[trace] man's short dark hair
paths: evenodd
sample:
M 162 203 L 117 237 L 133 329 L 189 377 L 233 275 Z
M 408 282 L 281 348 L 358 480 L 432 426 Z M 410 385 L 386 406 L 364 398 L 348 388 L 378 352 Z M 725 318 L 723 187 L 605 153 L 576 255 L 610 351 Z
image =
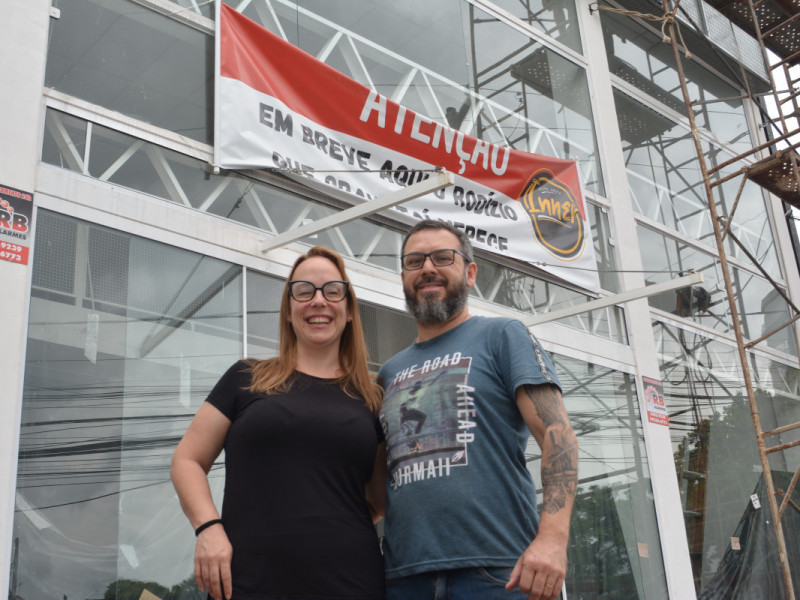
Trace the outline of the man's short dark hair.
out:
M 467 257 L 469 263 L 474 262 L 474 255 L 472 245 L 469 238 L 464 231 L 459 230 L 449 223 L 444 221 L 438 221 L 426 219 L 417 222 L 405 236 L 401 248 L 401 255 L 404 254 L 406 245 L 410 237 L 417 232 L 430 229 L 435 230 L 444 230 L 449 232 L 456 236 L 459 241 L 460 248 L 456 248 Z

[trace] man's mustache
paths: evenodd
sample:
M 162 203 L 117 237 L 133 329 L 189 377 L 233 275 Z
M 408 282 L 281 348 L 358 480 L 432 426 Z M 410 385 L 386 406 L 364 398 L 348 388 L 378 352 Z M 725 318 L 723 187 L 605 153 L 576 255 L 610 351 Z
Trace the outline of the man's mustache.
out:
M 422 286 L 431 283 L 437 283 L 446 286 L 448 281 L 444 278 L 439 276 L 429 276 L 417 282 L 414 287 L 415 291 L 419 289 Z

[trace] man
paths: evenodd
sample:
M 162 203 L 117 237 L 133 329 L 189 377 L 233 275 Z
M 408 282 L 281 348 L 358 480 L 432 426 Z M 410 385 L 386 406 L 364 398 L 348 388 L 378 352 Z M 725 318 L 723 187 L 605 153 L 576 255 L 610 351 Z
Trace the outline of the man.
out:
M 421 221 L 407 234 L 402 247 L 402 282 L 409 312 L 417 319 L 417 341 L 384 364 L 379 375 L 386 392 L 380 420 L 386 433 L 389 475 L 384 548 L 387 572 L 387 600 L 481 600 L 510 599 L 551 600 L 559 596 L 566 573 L 569 524 L 577 483 L 577 442 L 565 411 L 552 362 L 523 325 L 514 319 L 470 316 L 467 304 L 468 288 L 475 284 L 477 269 L 468 237 L 445 222 Z M 535 486 L 525 464 L 525 447 L 531 432 L 542 450 L 543 515 L 537 518 Z

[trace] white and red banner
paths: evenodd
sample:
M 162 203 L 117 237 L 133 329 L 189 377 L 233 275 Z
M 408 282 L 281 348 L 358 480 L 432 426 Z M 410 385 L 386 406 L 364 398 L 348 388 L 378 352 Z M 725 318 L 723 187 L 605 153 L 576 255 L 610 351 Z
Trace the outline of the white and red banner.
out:
M 217 19 L 217 65 L 215 115 L 215 165 L 228 169 L 265 168 L 282 169 L 309 185 L 366 200 L 392 192 L 432 176 L 432 170 L 440 166 L 455 174 L 455 185 L 428 196 L 412 200 L 391 209 L 418 219 L 428 218 L 446 220 L 467 233 L 476 247 L 533 263 L 555 275 L 589 290 L 599 290 L 594 251 L 575 162 L 540 156 L 479 140 L 403 107 L 300 50 L 221 2 Z

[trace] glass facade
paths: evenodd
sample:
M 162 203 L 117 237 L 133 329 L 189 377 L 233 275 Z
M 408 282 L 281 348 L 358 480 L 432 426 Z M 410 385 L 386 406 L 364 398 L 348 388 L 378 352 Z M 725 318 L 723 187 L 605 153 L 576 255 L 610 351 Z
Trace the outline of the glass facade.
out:
M 35 254 L 13 539 L 20 556 L 13 573 L 18 597 L 130 598 L 145 589 L 161 598 L 200 598 L 192 577 L 193 539 L 169 480 L 170 455 L 196 410 L 225 368 L 243 356 L 268 357 L 276 354 L 281 279 L 165 244 L 42 210 Z M 593 595 L 626 588 L 633 598 L 663 598 L 665 582 L 635 389 L 630 375 L 557 355 L 554 359 L 579 439 L 581 479 L 569 552 L 575 564 L 588 567 L 572 569 L 567 588 Z M 363 302 L 360 307 L 368 349 L 374 368 L 413 340 L 416 328 L 408 315 Z M 220 458 L 209 475 L 216 500 L 220 501 L 225 472 Z M 537 480 L 541 466 L 537 445 L 531 440 L 528 465 Z
M 647 283 L 655 283 L 692 271 L 703 274 L 703 283 L 692 288 L 651 296 L 650 301 L 651 306 L 694 321 L 707 327 L 721 332 L 732 333 L 730 311 L 719 261 L 707 251 L 701 250 L 687 242 L 678 240 L 641 225 L 638 229 L 639 244 L 643 250 L 642 258 L 645 268 L 648 272 Z M 789 322 L 791 318 L 790 306 L 767 280 L 747 270 L 733 267 L 730 271 L 732 284 L 736 292 L 736 304 L 743 334 L 746 338 L 755 340 Z M 796 346 L 793 330 L 789 327 L 778 331 L 763 342 L 770 347 L 789 354 L 796 355 Z
M 568 598 L 668 598 L 653 502 L 653 495 L 633 377 L 624 373 L 556 355 L 554 361 L 564 392 L 565 402 L 579 442 L 579 482 L 573 515 L 569 551 L 570 568 L 567 578 Z M 533 474 L 539 471 L 539 447 L 531 441 L 528 458 Z
M 692 272 L 702 273 L 703 284 L 653 296 L 648 299 L 651 308 L 670 314 L 668 319 L 653 315 L 653 329 L 664 391 L 695 587 L 701 598 L 738 597 L 738 588 L 744 597 L 772 597 L 779 589 L 765 585 L 775 575 L 763 575 L 770 560 L 777 570 L 778 557 L 743 530 L 753 493 L 766 501 L 751 415 L 735 342 L 732 318 L 700 164 L 685 114 L 683 97 L 670 47 L 655 32 L 620 14 L 600 13 L 610 70 L 616 76 L 614 98 L 631 198 L 637 217 L 637 238 L 647 285 Z M 794 311 L 785 298 L 784 274 L 763 190 L 737 177 L 714 188 L 714 202 L 723 227 L 731 226 L 724 242 L 742 335 L 750 341 L 772 333 L 757 346 L 774 350 L 783 358 L 774 360 L 751 353 L 753 376 L 759 380 L 756 396 L 765 429 L 797 421 L 797 401 L 793 388 L 796 369 L 784 363 L 797 356 L 796 331 L 790 323 Z M 742 91 L 694 60 L 683 63 L 705 164 L 711 169 L 754 145 L 747 123 Z M 783 478 L 787 452 L 774 454 L 770 466 Z M 752 588 L 746 578 L 736 581 L 737 568 L 759 573 Z M 734 163 L 712 176 L 712 181 L 738 171 L 743 165 Z M 765 509 L 762 539 L 775 539 Z M 767 280 L 765 273 L 779 282 L 779 291 Z
M 610 71 L 614 75 L 680 115 L 685 115 L 684 101 L 670 45 L 663 43 L 662 36 L 644 27 L 629 17 L 609 12 L 600 12 Z M 683 63 L 689 95 L 697 101 L 693 104 L 694 116 L 699 126 L 704 127 L 720 140 L 732 146 L 738 151 L 745 151 L 753 146 L 745 114 L 741 90 L 728 83 L 696 62 L 689 60 Z
M 193 579 L 193 537 L 169 478 L 170 457 L 193 415 L 221 374 L 241 356 L 275 356 L 282 280 L 209 257 L 50 212 L 40 211 L 33 277 L 13 540 L 19 557 L 14 574 L 18 598 L 138 598 L 143 588 L 161 598 L 201 598 Z M 365 303 L 362 308 L 369 350 L 375 366 L 412 341 L 414 328 L 409 316 Z M 216 501 L 220 502 L 225 472 L 220 458 L 209 475 Z
M 337 212 L 333 206 L 298 193 L 250 176 L 225 171 L 217 176 L 204 161 L 78 118 L 55 110 L 47 110 L 42 155 L 43 162 L 91 176 L 101 181 L 119 185 L 181 205 L 275 234 L 294 229 L 306 222 L 320 219 Z M 477 297 L 517 311 L 536 314 L 585 302 L 588 296 L 564 286 L 479 256 L 479 279 L 472 292 Z M 346 256 L 395 273 L 399 271 L 399 254 L 402 237 L 401 230 L 367 220 L 359 220 L 322 233 L 308 243 L 327 245 Z M 588 213 L 596 254 L 602 287 L 613 291 L 618 289 L 613 249 L 610 243 L 607 212 L 590 203 Z M 621 343 L 628 342 L 621 309 L 612 307 L 564 320 L 562 324 Z
M 189 27 L 151 9 L 127 0 L 53 0 L 52 5 L 60 11 L 60 16 L 51 28 L 45 85 L 78 98 L 201 142 L 212 143 L 213 125 L 213 68 L 214 58 L 213 37 L 202 31 Z
M 49 178 L 96 192 L 97 206 L 86 206 L 75 186 L 64 185 L 37 214 L 31 281 L 10 571 L 11 599 L 140 599 L 144 590 L 163 600 L 201 598 L 191 571 L 194 539 L 168 478 L 170 455 L 207 392 L 229 365 L 242 356 L 268 358 L 276 353 L 281 282 L 261 255 L 243 258 L 241 250 L 198 250 L 196 231 L 210 222 L 231 236 L 276 235 L 340 211 L 341 204 L 270 171 L 218 172 L 211 166 L 213 137 L 214 4 L 195 0 L 52 0 L 59 13 L 50 20 L 38 168 Z M 627 254 L 641 260 L 641 287 L 694 271 L 704 274 L 703 284 L 650 297 L 636 306 L 653 325 L 629 334 L 628 310 L 619 305 L 559 320 L 542 330 L 564 388 L 565 403 L 579 440 L 579 479 L 568 553 L 567 598 L 664 599 L 681 576 L 668 570 L 691 562 L 694 587 L 701 595 L 717 588 L 750 497 L 763 483 L 703 181 L 671 53 L 654 30 L 629 17 L 604 11 L 592 24 L 582 3 L 530 0 L 357 1 L 353 0 L 247 0 L 234 8 L 355 80 L 434 120 L 488 141 L 543 155 L 578 160 L 603 295 L 640 287 L 618 277 Z M 733 180 L 715 190 L 716 209 L 732 231 L 725 241 L 744 336 L 754 341 L 790 320 L 794 310 L 784 297 L 797 279 L 771 215 L 771 201 L 759 187 Z M 531 316 L 580 305 L 594 297 L 508 257 L 480 253 L 472 303 L 483 313 Z M 693 60 L 684 64 L 705 161 L 714 167 L 755 143 L 747 105 L 734 78 Z M 368 281 L 397 281 L 399 249 L 406 226 L 394 210 L 301 239 L 301 245 L 324 244 L 343 254 Z M 800 419 L 797 332 L 790 325 L 747 352 L 765 429 Z M 416 335 L 397 286 L 370 290 L 360 308 L 373 371 Z M 156 204 L 178 218 L 167 240 L 129 215 L 118 217 L 139 226 L 123 232 L 85 217 L 106 210 L 102 198 L 121 190 L 135 208 Z M 641 374 L 661 377 L 670 420 L 660 449 L 639 395 Z M 597 128 L 617 126 L 622 143 L 617 155 L 600 157 Z M 773 469 L 790 473 L 800 460 L 800 448 L 771 455 Z M 662 534 L 677 525 L 664 515 L 684 517 L 688 550 Z M 220 501 L 225 470 L 220 459 L 209 474 L 214 496 Z M 654 498 L 660 480 L 677 478 L 676 498 Z M 532 438 L 525 456 L 538 483 L 541 457 Z M 618 208 L 633 216 L 634 226 L 619 232 Z M 610 160 L 626 165 L 611 188 Z M 629 197 L 609 198 L 606 190 L 628 188 Z M 743 166 L 734 163 L 716 176 L 721 178 Z M 778 281 L 775 291 L 760 268 Z M 772 443 L 793 441 L 788 432 Z
M 573 50 L 581 52 L 580 34 L 577 24 L 576 6 L 571 2 L 552 3 L 541 0 L 495 0 L 493 4 L 506 11 L 518 21 L 546 34 L 564 44 Z
M 151 592 L 161 597 L 168 588 L 175 591 L 173 597 L 184 597 L 191 575 L 191 537 L 168 477 L 171 454 L 200 403 L 220 374 L 242 354 L 242 267 L 52 213 L 39 210 L 31 299 L 14 527 L 16 595 L 21 598 L 132 598 L 129 582 L 146 581 Z M 218 495 L 222 492 L 222 474 L 216 466 L 209 477 Z
M 621 92 L 615 92 L 615 100 L 620 126 L 630 189 L 637 212 L 642 216 L 662 224 L 687 238 L 703 243 L 716 250 L 713 228 L 703 185 L 702 175 L 690 131 Z M 730 256 L 747 260 L 747 253 L 753 256 L 768 272 L 781 273 L 771 226 L 768 219 L 764 218 L 766 211 L 763 190 L 749 181 L 738 195 L 739 180 L 733 180 L 720 185 L 715 198 L 718 216 L 731 221 L 731 230 L 742 244 L 738 246 L 730 235 L 726 240 L 726 251 Z M 706 162 L 710 168 L 731 158 L 729 154 L 708 144 L 704 144 Z M 743 165 L 731 165 L 722 175 L 738 170 Z
M 752 494 L 763 494 L 762 468 L 757 451 L 749 405 L 744 391 L 736 348 L 731 345 L 664 322 L 654 321 L 666 401 L 670 407 L 670 429 L 696 586 L 703 597 L 714 597 L 726 573 L 725 554 L 735 539 L 742 535 L 742 551 L 747 550 L 747 533 L 741 534 L 740 522 L 749 509 Z M 756 397 L 764 431 L 800 420 L 800 405 L 798 401 L 798 368 L 762 357 L 753 357 L 751 368 L 757 383 Z M 783 480 L 795 470 L 800 454 L 797 448 L 773 455 L 769 467 Z M 772 528 L 766 526 L 762 535 L 772 539 L 764 551 L 770 553 L 747 566 L 759 570 L 771 561 L 776 570 L 778 561 Z M 784 434 L 769 445 L 784 443 L 793 439 L 792 434 Z M 763 597 L 770 597 L 776 588 L 762 587 Z M 797 548 L 789 548 L 790 555 L 795 557 Z

